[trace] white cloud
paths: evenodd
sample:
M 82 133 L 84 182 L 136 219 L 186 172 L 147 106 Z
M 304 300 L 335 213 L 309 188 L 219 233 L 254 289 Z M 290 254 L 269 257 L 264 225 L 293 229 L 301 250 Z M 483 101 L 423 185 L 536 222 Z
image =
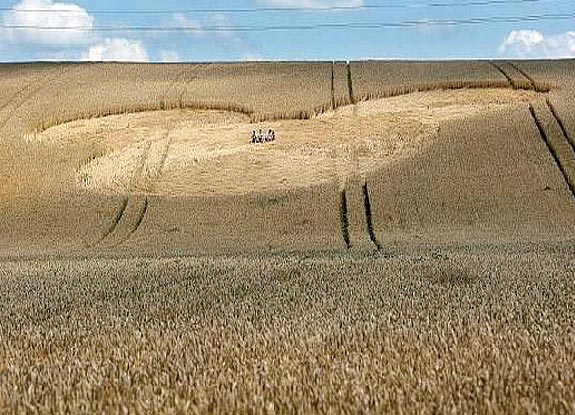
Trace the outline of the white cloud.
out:
M 338 7 L 357 7 L 363 5 L 363 0 L 260 0 L 260 3 L 276 7 L 310 8 L 309 9 L 317 8 Z
M 185 32 L 197 38 L 217 37 L 222 38 L 234 38 L 233 25 L 227 16 L 220 14 L 210 14 L 200 22 L 189 18 L 181 13 L 173 14 L 172 20 L 176 27 L 184 29 Z
M 146 49 L 142 41 L 119 38 L 110 38 L 102 39 L 92 31 L 95 19 L 87 10 L 73 3 L 57 2 L 50 0 L 22 0 L 0 16 L 0 22 L 5 26 L 22 26 L 33 27 L 29 29 L 8 28 L 0 29 L 0 44 L 13 53 L 24 51 L 34 58 L 45 60 L 134 61 L 148 61 L 149 57 Z M 61 30 L 43 29 L 52 27 L 62 28 Z M 73 30 L 80 27 L 84 30 Z
M 173 20 L 177 28 L 185 28 L 186 33 L 190 34 L 196 37 L 200 37 L 204 34 L 202 29 L 202 25 L 198 22 L 190 19 L 181 13 L 177 13 L 173 15 Z
M 236 38 L 236 37 L 231 29 L 233 28 L 233 25 L 228 17 L 224 15 L 220 14 L 211 14 L 207 20 L 207 24 L 218 30 L 215 32 L 216 36 L 226 38 Z
M 125 61 L 144 62 L 149 61 L 149 56 L 144 44 L 140 41 L 121 38 L 106 38 L 102 42 L 90 47 L 86 53 L 82 56 L 82 60 L 91 61 Z
M 32 26 L 37 28 L 48 27 L 60 27 L 64 30 L 20 29 L 6 28 L 0 32 L 0 36 L 4 42 L 14 45 L 35 46 L 46 48 L 58 48 L 87 45 L 93 41 L 93 37 L 90 31 L 94 23 L 94 18 L 84 9 L 76 4 L 54 2 L 50 0 L 23 0 L 8 11 L 4 12 L 0 20 L 4 26 Z M 88 31 L 70 30 L 75 27 L 81 27 L 89 29 Z M 34 10 L 28 12 L 23 10 Z
M 575 31 L 570 31 L 563 33 L 548 36 L 538 31 L 532 30 L 515 30 L 510 32 L 499 48 L 499 55 L 517 58 L 564 58 L 575 57 Z

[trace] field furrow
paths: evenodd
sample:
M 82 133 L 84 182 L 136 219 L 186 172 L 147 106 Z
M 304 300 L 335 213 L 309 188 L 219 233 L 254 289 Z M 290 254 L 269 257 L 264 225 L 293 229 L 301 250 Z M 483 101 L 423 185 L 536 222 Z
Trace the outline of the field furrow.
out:
M 506 78 L 514 89 L 531 90 L 539 92 L 549 92 L 550 86 L 546 83 L 537 81 L 528 74 L 515 63 L 508 61 L 499 61 L 497 62 L 491 62 L 493 66 L 499 70 Z
M 562 133 L 565 138 L 569 143 L 575 152 L 575 140 L 572 135 L 568 131 L 566 125 L 556 109 L 552 101 L 548 97 L 546 100 L 547 105 L 553 116 L 556 120 L 560 128 Z
M 535 103 L 529 107 L 530 113 L 542 139 L 546 144 L 557 166 L 564 178 L 569 190 L 575 199 L 575 152 L 568 139 L 564 134 L 557 120 L 554 116 L 549 106 L 541 103 Z
M 342 236 L 347 250 L 352 247 L 350 237 L 349 227 L 348 208 L 348 204 L 347 193 L 344 188 L 341 192 L 340 213 L 341 220 Z
M 374 245 L 369 237 L 368 224 L 365 207 L 365 195 L 363 189 L 364 181 L 359 177 L 352 177 L 347 180 L 345 184 L 345 189 L 347 197 L 348 215 L 348 223 L 350 243 L 351 247 L 358 251 L 373 251 Z
M 356 102 L 354 95 L 353 80 L 352 71 L 350 62 L 347 62 L 347 76 L 348 86 L 349 100 L 351 104 L 355 104 Z
M 381 251 L 382 247 L 378 240 L 376 235 L 373 221 L 372 206 L 369 188 L 366 181 L 362 187 L 364 203 L 364 208 L 366 220 L 367 230 L 370 239 L 374 246 L 376 247 L 377 251 Z

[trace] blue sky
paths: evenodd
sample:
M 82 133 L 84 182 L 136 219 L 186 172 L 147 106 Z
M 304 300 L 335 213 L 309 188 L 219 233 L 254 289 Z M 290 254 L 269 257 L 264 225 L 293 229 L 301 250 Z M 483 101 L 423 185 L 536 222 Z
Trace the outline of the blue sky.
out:
M 508 22 L 473 25 L 439 26 L 424 23 L 434 20 L 454 20 L 491 17 L 522 17 L 538 15 L 574 15 L 573 0 L 513 0 L 507 3 L 497 0 L 379 0 L 201 0 L 193 1 L 171 0 L 156 1 L 144 0 L 28 0 L 8 1 L 0 0 L 1 13 L 0 42 L 0 61 L 61 60 L 206 61 L 260 60 L 403 59 L 524 58 L 575 57 L 575 19 Z M 369 29 L 331 28 L 253 32 L 234 31 L 240 27 L 312 26 L 329 23 L 339 24 L 398 23 L 418 20 L 418 25 L 410 27 Z M 116 31 L 99 32 L 98 27 L 111 27 L 141 26 L 186 28 L 177 32 Z M 227 13 L 222 10 L 274 8 L 293 8 L 288 11 L 259 11 L 251 13 Z M 155 10 L 163 14 L 98 14 L 104 10 L 113 11 Z M 369 5 L 386 6 L 378 9 L 324 10 L 330 7 L 360 7 Z M 220 11 L 180 13 L 189 9 L 220 9 Z M 57 27 L 63 30 L 43 30 L 47 27 Z

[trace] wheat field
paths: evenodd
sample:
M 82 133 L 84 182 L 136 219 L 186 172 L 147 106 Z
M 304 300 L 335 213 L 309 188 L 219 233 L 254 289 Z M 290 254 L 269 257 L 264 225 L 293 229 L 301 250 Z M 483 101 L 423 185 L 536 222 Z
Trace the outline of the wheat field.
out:
M 157 64 L 24 64 L 0 66 L 0 413 L 48 413 L 199 413 L 575 413 L 575 289 L 575 101 L 575 61 L 331 62 Z M 276 130 L 276 142 L 254 145 L 249 141 L 252 130 Z

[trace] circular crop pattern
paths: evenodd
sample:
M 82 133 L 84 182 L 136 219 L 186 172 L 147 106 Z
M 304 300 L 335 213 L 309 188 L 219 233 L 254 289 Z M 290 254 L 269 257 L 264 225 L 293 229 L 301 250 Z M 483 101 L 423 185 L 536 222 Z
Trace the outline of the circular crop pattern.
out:
M 173 110 L 121 115 L 71 122 L 51 128 L 37 136 L 39 140 L 62 145 L 67 142 L 84 143 L 96 149 L 92 158 L 77 169 L 78 184 L 95 192 L 114 193 L 139 193 L 172 196 L 206 196 L 226 194 L 237 194 L 303 187 L 331 181 L 344 182 L 347 177 L 364 174 L 381 166 L 409 156 L 439 139 L 438 129 L 441 123 L 459 120 L 506 106 L 529 102 L 536 98 L 535 92 L 500 89 L 466 89 L 455 91 L 438 91 L 410 94 L 393 98 L 374 100 L 340 108 L 308 120 L 285 120 L 254 124 L 245 115 L 223 111 Z M 252 131 L 274 129 L 277 137 L 276 142 L 253 145 L 250 139 Z

